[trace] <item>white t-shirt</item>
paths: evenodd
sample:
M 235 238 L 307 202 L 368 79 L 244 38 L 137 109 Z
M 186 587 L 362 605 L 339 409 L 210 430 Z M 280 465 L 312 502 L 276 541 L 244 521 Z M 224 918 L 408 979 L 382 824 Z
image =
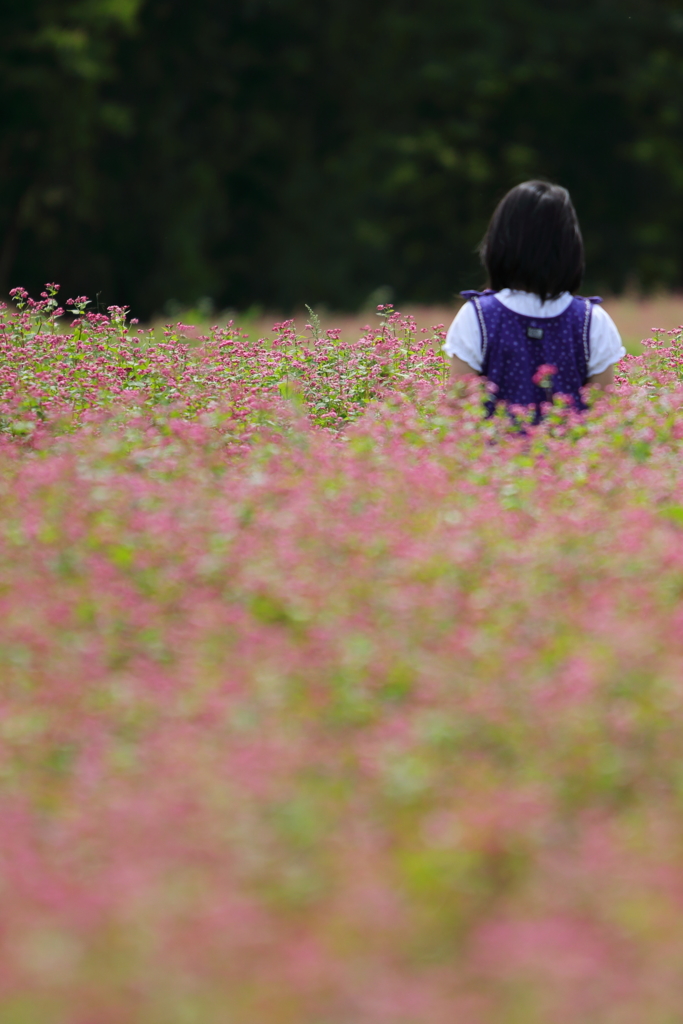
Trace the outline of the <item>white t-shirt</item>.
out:
M 590 356 L 588 366 L 588 377 L 599 374 L 627 354 L 617 328 L 609 314 L 598 304 L 593 306 L 589 338 Z M 481 331 L 476 310 L 472 302 L 467 301 L 458 312 L 448 331 L 444 348 L 448 357 L 457 356 L 480 374 L 482 368 L 482 346 Z M 548 318 L 557 316 L 564 312 L 572 301 L 572 296 L 568 291 L 553 299 L 544 301 L 536 294 L 518 290 L 504 289 L 496 293 L 496 298 L 509 309 L 517 313 L 538 318 Z

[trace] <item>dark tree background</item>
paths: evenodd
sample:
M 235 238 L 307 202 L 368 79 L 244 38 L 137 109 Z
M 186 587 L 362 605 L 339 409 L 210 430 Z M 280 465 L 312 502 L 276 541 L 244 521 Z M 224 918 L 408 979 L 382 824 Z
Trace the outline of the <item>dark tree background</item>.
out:
M 438 301 L 482 279 L 473 251 L 495 201 L 514 183 L 536 175 L 559 181 L 571 189 L 585 230 L 590 289 L 618 290 L 627 285 L 680 287 L 683 283 L 683 0 L 300 0 L 26 0 L 4 4 L 0 16 L 0 288 L 59 279 L 70 294 L 101 292 L 105 301 L 129 302 L 140 316 L 160 310 L 170 299 L 188 305 L 207 295 L 219 306 L 243 308 L 255 302 L 284 309 L 305 301 L 352 309 L 380 284 L 393 286 L 397 300 Z

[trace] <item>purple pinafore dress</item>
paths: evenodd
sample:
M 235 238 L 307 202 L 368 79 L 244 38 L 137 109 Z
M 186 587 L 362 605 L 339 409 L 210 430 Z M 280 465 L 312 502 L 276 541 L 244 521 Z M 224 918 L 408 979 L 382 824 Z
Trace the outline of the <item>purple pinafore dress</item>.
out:
M 488 407 L 490 416 L 498 402 L 527 407 L 536 406 L 536 423 L 541 417 L 541 405 L 555 394 L 570 395 L 577 410 L 586 409 L 580 389 L 587 384 L 590 352 L 590 329 L 593 305 L 603 301 L 598 297 L 575 297 L 563 313 L 555 317 L 539 318 L 513 312 L 500 302 L 492 290 L 482 292 L 464 291 L 460 295 L 474 303 L 481 331 L 483 363 L 481 372 L 496 389 Z M 532 382 L 537 369 L 544 364 L 556 367 L 550 387 L 546 388 Z

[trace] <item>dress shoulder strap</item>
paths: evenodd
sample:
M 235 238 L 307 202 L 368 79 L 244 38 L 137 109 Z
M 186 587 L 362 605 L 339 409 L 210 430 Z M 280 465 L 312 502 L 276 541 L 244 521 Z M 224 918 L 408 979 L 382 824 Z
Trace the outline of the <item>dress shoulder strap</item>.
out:
M 573 300 L 582 304 L 584 310 L 582 336 L 583 348 L 587 366 L 590 358 L 590 329 L 593 307 L 603 302 L 602 297 L 598 296 L 585 297 L 581 296 L 575 296 Z
M 491 295 L 495 293 L 493 289 L 488 288 L 481 291 L 469 289 L 470 290 L 464 290 L 459 293 L 461 296 L 467 300 L 471 300 L 479 297 Z
M 467 300 L 472 302 L 475 308 L 479 323 L 482 342 L 482 360 L 485 360 L 488 347 L 488 332 L 480 298 L 495 294 L 493 289 L 485 289 L 484 291 L 470 290 L 461 291 L 461 296 Z

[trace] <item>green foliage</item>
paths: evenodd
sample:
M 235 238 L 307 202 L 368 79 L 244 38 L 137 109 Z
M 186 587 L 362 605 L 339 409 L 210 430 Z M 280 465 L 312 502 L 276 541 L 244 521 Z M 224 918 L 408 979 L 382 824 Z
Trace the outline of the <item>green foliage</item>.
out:
M 386 0 L 370 5 L 353 0 L 233 0 L 27 0 L 2 12 L 0 40 L 0 89 L 4 124 L 0 172 L 0 285 L 37 284 L 50 277 L 118 302 L 124 297 L 144 316 L 172 301 L 192 304 L 209 295 L 219 306 L 245 307 L 254 302 L 285 308 L 302 300 L 356 308 L 379 285 L 389 284 L 401 300 L 440 301 L 482 278 L 473 252 L 495 200 L 511 185 L 532 175 L 563 181 L 573 192 L 586 234 L 590 288 L 618 289 L 630 280 L 677 287 L 683 276 L 683 88 L 683 13 L 675 0 L 582 0 L 570 5 L 527 0 L 422 0 Z
M 22 0 L 21 4 L 5 5 L 1 16 L 0 49 L 0 94 L 2 98 L 2 134 L 0 172 L 0 288 L 6 291 L 16 273 L 30 276 L 63 260 L 90 265 L 90 277 L 99 277 L 102 264 L 97 263 L 97 248 L 107 249 L 106 230 L 97 210 L 103 194 L 98 152 L 106 131 L 120 133 L 129 115 L 114 98 L 107 97 L 107 88 L 117 80 L 117 44 L 122 33 L 131 32 L 142 0 L 71 0 L 67 2 L 44 0 Z

